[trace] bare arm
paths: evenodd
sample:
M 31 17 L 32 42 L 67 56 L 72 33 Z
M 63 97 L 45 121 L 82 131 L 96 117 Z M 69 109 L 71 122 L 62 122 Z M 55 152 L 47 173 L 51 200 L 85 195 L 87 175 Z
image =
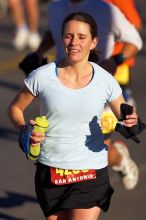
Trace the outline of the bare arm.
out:
M 138 48 L 133 44 L 129 43 L 125 43 L 123 48 L 121 52 L 123 55 L 124 53 L 125 59 L 126 60 L 127 60 L 133 57 L 135 57 L 135 56 L 138 52 Z
M 25 125 L 25 121 L 23 111 L 24 113 L 24 111 L 32 102 L 35 98 L 35 96 L 33 96 L 31 92 L 26 88 L 28 87 L 24 87 L 17 95 L 12 102 L 9 107 L 8 112 L 10 118 L 12 122 L 18 131 L 20 131 L 21 126 Z
M 27 107 L 31 104 L 36 97 L 32 95 L 32 93 L 28 90 L 26 86 L 17 94 L 17 95 L 14 99 L 10 105 L 8 110 L 9 116 L 12 122 L 16 128 L 19 133 L 23 125 L 25 125 L 24 112 Z M 30 141 L 31 145 L 36 146 L 42 142 L 45 138 L 45 134 L 38 132 L 32 131 L 32 132 L 29 138 L 29 143 Z M 30 124 L 33 125 L 35 124 L 35 121 L 31 120 L 30 119 Z

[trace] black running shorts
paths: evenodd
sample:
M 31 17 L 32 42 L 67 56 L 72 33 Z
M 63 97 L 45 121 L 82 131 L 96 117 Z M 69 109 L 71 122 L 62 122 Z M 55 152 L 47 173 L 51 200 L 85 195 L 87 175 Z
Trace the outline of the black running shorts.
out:
M 107 211 L 109 207 L 110 203 L 111 197 L 114 191 L 110 184 L 109 179 L 108 172 L 108 168 L 106 167 L 102 169 L 98 170 L 96 170 L 96 179 L 75 183 L 58 186 L 54 184 L 51 183 L 50 178 L 50 167 L 38 163 L 36 164 L 35 185 L 37 198 L 45 217 L 47 217 L 59 211 L 67 209 L 72 209 L 79 208 L 86 209 L 91 208 L 96 206 L 100 208 L 104 211 Z

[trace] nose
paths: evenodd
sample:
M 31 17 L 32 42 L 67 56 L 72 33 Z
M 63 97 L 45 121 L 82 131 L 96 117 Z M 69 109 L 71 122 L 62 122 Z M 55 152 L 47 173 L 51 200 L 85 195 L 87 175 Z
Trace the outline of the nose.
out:
M 70 44 L 72 45 L 76 45 L 78 42 L 78 40 L 76 36 L 72 36 Z

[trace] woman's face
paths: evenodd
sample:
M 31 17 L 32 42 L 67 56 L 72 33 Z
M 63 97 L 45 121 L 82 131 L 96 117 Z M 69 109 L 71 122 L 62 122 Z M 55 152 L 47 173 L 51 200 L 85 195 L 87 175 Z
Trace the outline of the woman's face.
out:
M 65 25 L 63 36 L 63 41 L 65 54 L 67 58 L 70 62 L 77 62 L 85 59 L 88 60 L 88 55 L 89 57 L 90 50 L 95 48 L 97 44 L 97 38 L 92 39 L 92 37 L 90 31 L 90 26 L 86 23 L 74 20 L 68 21 Z

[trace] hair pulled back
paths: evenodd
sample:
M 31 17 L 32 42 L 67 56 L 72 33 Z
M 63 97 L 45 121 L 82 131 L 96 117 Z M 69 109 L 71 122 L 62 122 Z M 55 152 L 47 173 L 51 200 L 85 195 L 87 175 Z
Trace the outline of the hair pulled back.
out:
M 75 21 L 83 22 L 88 24 L 90 28 L 90 31 L 92 39 L 95 39 L 93 38 L 97 37 L 97 26 L 95 21 L 92 16 L 84 12 L 74 12 L 76 13 L 72 13 L 67 16 L 64 20 L 62 26 L 61 33 L 63 37 L 63 35 L 64 31 L 66 23 L 67 23 L 72 20 L 77 20 Z M 89 61 L 97 63 L 99 59 L 97 48 L 95 48 L 91 50 L 89 55 L 89 59 L 88 59 Z

